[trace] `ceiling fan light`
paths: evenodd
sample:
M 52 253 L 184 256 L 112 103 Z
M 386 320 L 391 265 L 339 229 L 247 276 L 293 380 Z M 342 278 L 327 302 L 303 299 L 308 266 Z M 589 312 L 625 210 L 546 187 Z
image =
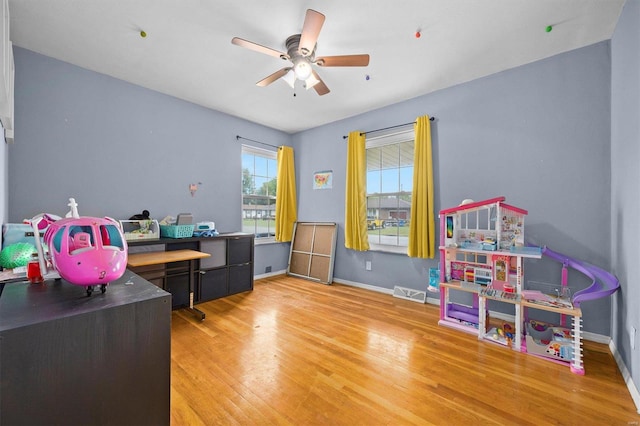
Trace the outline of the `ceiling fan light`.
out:
M 310 76 L 312 71 L 311 66 L 307 60 L 301 58 L 294 63 L 294 70 L 296 77 L 300 80 L 306 80 Z
M 296 80 L 296 76 L 292 68 L 281 78 L 292 88 L 294 88 L 295 80 Z
M 312 73 L 305 81 L 305 88 L 308 90 L 313 87 L 320 82 Z

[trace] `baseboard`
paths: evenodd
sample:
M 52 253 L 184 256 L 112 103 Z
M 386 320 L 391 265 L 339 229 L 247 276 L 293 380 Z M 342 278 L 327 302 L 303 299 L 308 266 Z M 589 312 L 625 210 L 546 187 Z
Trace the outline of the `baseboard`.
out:
M 637 388 L 634 383 L 630 373 L 625 364 L 613 340 L 610 340 L 608 345 L 621 373 L 636 407 L 637 412 L 640 414 L 640 394 Z
M 387 294 L 393 296 L 394 290 L 347 280 L 337 279 L 334 278 L 334 282 L 360 288 Z M 589 332 L 583 332 L 582 336 L 584 340 L 610 345 L 611 337 Z M 514 322 L 515 319 L 514 315 L 498 312 L 490 311 L 490 317 L 498 319 L 508 322 Z M 440 302 L 439 298 L 431 298 L 428 293 L 426 303 L 439 306 Z
M 284 270 L 282 270 L 268 273 L 256 275 L 254 276 L 254 280 L 262 279 L 280 275 L 286 275 L 286 269 Z
M 588 332 L 583 331 L 582 334 L 583 339 L 586 340 L 597 343 L 606 344 L 604 345 L 609 345 L 612 339 L 608 336 L 603 335 L 594 333 Z
M 356 282 L 334 278 L 334 282 L 355 287 L 366 289 L 368 290 L 386 294 L 393 295 L 393 289 L 389 289 Z

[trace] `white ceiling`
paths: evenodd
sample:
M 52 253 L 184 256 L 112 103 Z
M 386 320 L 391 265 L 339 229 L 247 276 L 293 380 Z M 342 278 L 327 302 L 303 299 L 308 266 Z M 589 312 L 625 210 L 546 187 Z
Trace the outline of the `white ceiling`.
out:
M 10 38 L 17 46 L 210 108 L 290 133 L 297 132 L 385 106 L 611 38 L 625 0 L 420 0 L 376 1 L 366 0 L 331 1 L 253 0 L 9 0 L 11 20 Z M 307 8 L 321 12 L 327 17 L 318 39 L 317 56 L 325 56 L 369 53 L 371 58 L 369 67 L 315 68 L 331 92 L 324 96 L 305 90 L 298 81 L 296 93 L 282 80 L 265 87 L 257 87 L 255 83 L 287 65 L 280 59 L 232 45 L 234 35 L 280 51 L 286 51 L 284 44 L 286 37 L 301 32 Z M 544 31 L 548 25 L 554 26 L 551 32 Z M 141 29 L 148 34 L 145 38 L 140 36 Z

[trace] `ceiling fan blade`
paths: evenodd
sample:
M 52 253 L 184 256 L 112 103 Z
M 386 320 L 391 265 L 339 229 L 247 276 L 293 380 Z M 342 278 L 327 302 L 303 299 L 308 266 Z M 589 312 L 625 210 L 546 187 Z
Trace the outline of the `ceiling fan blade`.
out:
M 284 68 L 280 70 L 279 70 L 265 78 L 256 83 L 257 86 L 264 87 L 272 83 L 282 77 L 286 74 L 291 70 L 291 67 L 287 67 L 289 68 Z
M 317 65 L 326 67 L 343 66 L 368 66 L 370 58 L 368 54 L 360 54 L 356 55 L 330 56 L 319 57 L 315 61 Z
M 284 53 L 258 44 L 238 37 L 234 37 L 231 42 L 236 45 L 242 47 L 275 57 L 284 59 L 288 59 L 288 55 Z
M 321 96 L 326 94 L 330 92 L 328 88 L 317 73 L 314 71 L 312 71 L 313 76 L 318 80 L 318 84 L 317 82 L 313 87 L 317 93 L 317 94 Z
M 299 52 L 304 56 L 310 56 L 314 50 L 319 34 L 325 20 L 325 15 L 309 8 L 306 13 L 304 24 L 299 43 Z

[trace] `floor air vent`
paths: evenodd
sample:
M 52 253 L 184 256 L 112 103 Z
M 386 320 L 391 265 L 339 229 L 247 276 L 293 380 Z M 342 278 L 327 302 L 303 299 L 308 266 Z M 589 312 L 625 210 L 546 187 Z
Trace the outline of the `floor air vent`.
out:
M 398 286 L 395 286 L 394 289 L 393 296 L 399 298 L 413 301 L 421 303 L 425 303 L 427 295 L 425 291 L 406 288 Z

